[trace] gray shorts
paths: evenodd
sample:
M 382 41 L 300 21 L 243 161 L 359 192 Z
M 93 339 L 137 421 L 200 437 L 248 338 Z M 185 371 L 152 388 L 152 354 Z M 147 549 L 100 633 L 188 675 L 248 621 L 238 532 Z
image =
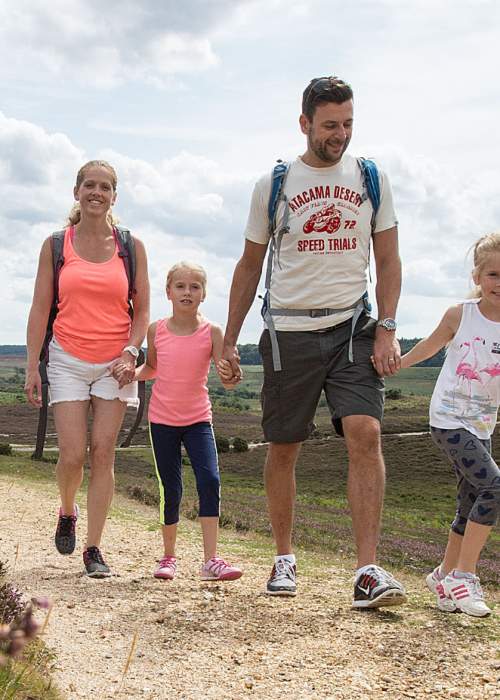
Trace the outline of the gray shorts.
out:
M 353 349 L 354 363 L 348 361 L 348 348 L 351 330 L 351 320 L 320 332 L 277 331 L 282 368 L 278 373 L 274 370 L 269 332 L 264 330 L 258 346 L 263 360 L 264 380 L 261 396 L 263 414 L 262 423 L 265 440 L 280 443 L 300 442 L 306 439 L 314 428 L 313 418 L 323 389 L 325 394 L 335 428 L 341 434 L 341 418 L 350 415 L 368 415 L 382 421 L 384 400 L 384 382 L 375 371 L 370 359 L 373 352 L 376 320 L 364 314 L 357 322 L 353 338 Z

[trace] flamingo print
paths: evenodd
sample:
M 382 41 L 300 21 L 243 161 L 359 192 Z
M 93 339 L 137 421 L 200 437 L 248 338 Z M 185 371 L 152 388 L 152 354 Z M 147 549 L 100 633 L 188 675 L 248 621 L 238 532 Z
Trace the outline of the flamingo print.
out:
M 469 400 L 471 399 L 472 389 L 472 382 L 477 381 L 481 384 L 483 383 L 480 374 L 477 372 L 478 362 L 475 346 L 475 342 L 480 342 L 485 343 L 484 339 L 479 337 L 474 337 L 472 343 L 466 342 L 462 343 L 461 347 L 466 347 L 467 349 L 456 369 L 456 373 L 459 385 L 462 381 L 467 383 Z M 464 361 L 471 351 L 473 355 L 473 363 Z
M 481 373 L 485 373 L 489 375 L 489 379 L 487 383 L 489 384 L 492 380 L 500 375 L 500 362 L 495 362 L 497 363 L 492 363 L 486 366 L 479 370 Z

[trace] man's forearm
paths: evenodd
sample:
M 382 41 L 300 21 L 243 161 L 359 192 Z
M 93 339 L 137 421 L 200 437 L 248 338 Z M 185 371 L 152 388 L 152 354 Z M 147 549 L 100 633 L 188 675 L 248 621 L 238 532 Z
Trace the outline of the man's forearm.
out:
M 381 265 L 377 272 L 376 296 L 379 318 L 395 318 L 401 291 L 401 285 L 402 275 L 400 258 L 398 257 L 386 265 Z
M 224 346 L 235 346 L 242 326 L 248 312 L 254 300 L 261 273 L 261 269 L 256 269 L 245 264 L 245 260 L 241 259 L 236 266 L 230 292 L 228 319 L 225 333 L 224 342 Z

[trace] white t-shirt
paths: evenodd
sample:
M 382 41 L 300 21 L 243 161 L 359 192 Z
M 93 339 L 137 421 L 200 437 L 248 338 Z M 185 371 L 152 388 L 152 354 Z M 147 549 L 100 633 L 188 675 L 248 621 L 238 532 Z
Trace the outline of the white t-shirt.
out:
M 300 157 L 291 163 L 284 190 L 287 200 L 290 231 L 283 235 L 279 255 L 275 255 L 270 290 L 271 308 L 309 309 L 352 307 L 367 289 L 367 271 L 373 209 L 364 189 L 361 171 L 356 158 L 344 153 L 340 162 L 330 167 L 316 168 L 306 165 Z M 267 244 L 269 240 L 268 219 L 268 206 L 271 184 L 271 172 L 256 182 L 244 238 L 256 243 Z M 351 317 L 353 309 L 321 318 L 312 318 L 305 316 L 274 316 L 275 327 L 279 330 L 315 330 L 335 325 Z M 375 222 L 375 233 L 389 229 L 397 225 L 390 186 L 386 175 L 380 171 L 381 199 Z M 281 203 L 278 209 L 278 225 L 282 218 L 285 204 Z
M 430 405 L 430 423 L 432 427 L 450 429 L 464 428 L 481 439 L 488 439 L 494 431 L 500 400 L 500 323 L 492 321 L 484 317 L 477 306 L 479 299 L 464 301 L 461 321 L 456 334 L 449 346 L 445 360 L 434 389 Z

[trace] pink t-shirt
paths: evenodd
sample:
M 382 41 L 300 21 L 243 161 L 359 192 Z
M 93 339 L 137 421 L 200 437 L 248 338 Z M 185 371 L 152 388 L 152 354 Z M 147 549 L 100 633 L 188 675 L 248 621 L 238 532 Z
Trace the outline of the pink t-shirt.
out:
M 154 342 L 157 358 L 157 374 L 150 399 L 148 417 L 150 422 L 174 426 L 185 426 L 200 422 L 212 422 L 212 413 L 207 384 L 212 352 L 211 322 L 204 322 L 193 334 L 186 336 L 175 335 L 168 328 L 166 320 L 162 319 L 157 322 Z
M 54 336 L 65 351 L 77 358 L 92 363 L 102 363 L 116 359 L 127 344 L 130 333 L 131 320 L 128 311 L 128 281 L 123 262 L 119 256 L 117 245 L 111 259 L 102 263 L 89 262 L 78 256 L 74 249 L 72 241 L 72 227 L 68 227 L 65 234 L 63 251 L 64 261 L 59 277 L 59 297 L 58 312 L 54 324 Z

